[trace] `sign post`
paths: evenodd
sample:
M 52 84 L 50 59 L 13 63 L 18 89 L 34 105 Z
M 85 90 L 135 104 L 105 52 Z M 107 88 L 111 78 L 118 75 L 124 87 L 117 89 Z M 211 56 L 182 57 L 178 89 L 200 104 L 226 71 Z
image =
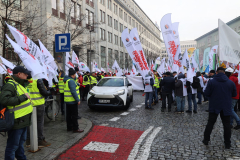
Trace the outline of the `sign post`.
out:
M 65 33 L 63 34 L 56 34 L 55 37 L 55 52 L 58 53 L 63 53 L 63 59 L 62 57 L 63 63 L 63 70 L 66 75 L 65 67 L 66 57 L 65 51 L 66 52 L 70 52 L 71 50 L 71 37 L 70 33 Z M 66 105 L 64 102 L 64 107 L 65 119 L 66 121 Z M 64 99 L 61 99 L 61 101 L 64 101 Z

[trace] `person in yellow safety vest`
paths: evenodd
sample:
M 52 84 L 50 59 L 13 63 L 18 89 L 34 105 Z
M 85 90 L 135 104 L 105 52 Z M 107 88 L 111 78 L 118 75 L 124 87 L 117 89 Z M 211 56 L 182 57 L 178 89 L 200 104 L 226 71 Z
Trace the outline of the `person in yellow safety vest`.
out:
M 101 75 L 101 79 L 104 78 L 104 72 L 102 70 Z
M 29 71 L 22 66 L 16 66 L 13 70 L 13 76 L 12 76 L 15 81 L 11 79 L 3 86 L 0 95 L 0 99 L 1 105 L 6 106 L 9 110 L 10 112 L 14 112 L 14 124 L 12 129 L 8 131 L 8 136 L 6 148 L 5 153 L 5 159 L 8 160 L 14 160 L 15 158 L 20 159 L 26 159 L 26 156 L 24 154 L 24 144 L 26 140 L 27 132 L 27 127 L 31 125 L 31 116 L 33 109 L 33 107 L 30 101 L 30 97 L 26 87 L 28 84 L 27 78 L 30 73 L 30 71 Z M 3 158 L 3 153 L 2 156 Z
M 58 84 L 60 96 L 61 110 L 62 115 L 64 115 L 64 81 L 63 83 L 64 77 L 64 72 L 62 71 L 60 71 L 61 76 L 60 74 L 59 76 L 59 80 Z
M 51 94 L 51 92 L 47 90 L 44 84 L 42 79 L 34 80 L 33 80 L 30 76 L 28 80 L 29 84 L 27 87 L 30 94 L 30 97 L 34 105 L 35 108 L 36 106 L 37 114 L 37 122 L 38 140 L 38 146 L 39 148 L 46 147 L 50 146 L 51 144 L 46 141 L 44 135 L 43 136 L 44 124 L 45 106 L 45 97 L 50 96 Z M 26 146 L 29 146 L 30 144 L 30 130 L 28 127 Z
M 90 76 L 91 81 L 90 82 L 91 88 L 97 84 L 97 79 L 95 73 L 92 73 L 92 76 Z
M 83 80 L 83 84 L 81 85 L 85 86 L 83 94 L 82 101 L 87 101 L 84 99 L 85 95 L 86 97 L 88 93 L 90 88 L 90 82 L 91 84 L 90 79 L 90 73 L 88 72 L 87 71 L 85 76 L 84 74 Z
M 154 94 L 153 98 L 154 98 L 153 104 L 159 103 L 158 102 L 158 90 L 160 87 L 160 85 L 158 73 L 154 75 L 155 79 L 154 80 L 154 86 L 153 84 L 154 91 L 153 96 Z
M 11 80 L 11 77 L 7 75 L 4 79 L 4 84 L 6 84 L 7 83 L 10 78 Z
M 70 68 L 69 71 L 69 76 L 65 76 L 63 82 L 64 80 L 64 101 L 66 104 L 66 113 L 67 127 L 67 131 L 72 131 L 75 133 L 79 133 L 85 131 L 78 128 L 78 105 L 80 105 L 80 94 L 78 85 L 75 80 L 76 78 L 76 71 L 72 68 Z

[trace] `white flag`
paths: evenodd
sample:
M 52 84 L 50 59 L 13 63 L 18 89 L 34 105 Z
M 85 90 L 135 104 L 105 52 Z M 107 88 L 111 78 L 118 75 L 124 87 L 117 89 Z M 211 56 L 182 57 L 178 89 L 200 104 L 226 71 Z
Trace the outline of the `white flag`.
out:
M 163 58 L 161 62 L 161 64 L 158 68 L 157 71 L 160 76 L 162 76 L 162 75 L 165 71 L 165 58 Z
M 10 62 L 1 56 L 0 57 L 4 65 L 6 65 L 8 68 L 13 69 L 16 67 L 12 62 Z
M 41 66 L 41 68 L 39 68 L 42 72 L 42 76 L 41 74 L 40 78 L 48 79 L 47 76 L 47 67 L 44 63 L 44 57 L 40 50 L 40 49 L 34 42 L 21 32 L 15 28 L 10 25 L 9 25 L 6 23 L 8 27 L 15 39 L 18 45 L 23 48 L 29 53 L 35 57 L 39 62 L 39 63 Z
M 187 71 L 187 81 L 191 82 L 192 84 L 193 82 L 193 78 L 195 75 L 194 68 L 191 67 L 190 61 L 188 61 L 188 65 L 189 67 Z
M 119 70 L 120 68 L 116 60 L 115 60 L 113 65 L 112 68 L 112 69 L 116 70 L 115 69 Z
M 38 79 L 42 78 L 42 72 L 41 68 L 42 66 L 40 65 L 38 60 L 30 53 L 28 53 L 24 50 L 17 44 L 13 41 L 6 35 L 7 38 L 11 44 L 14 49 L 14 52 L 17 53 L 20 58 L 25 66 L 29 71 L 31 71 L 32 78 L 35 80 Z
M 240 84 L 240 76 L 238 76 L 238 84 Z M 240 75 L 240 64 L 239 67 L 238 75 Z
M 0 74 L 6 74 L 7 72 L 6 73 L 7 70 L 5 66 L 3 65 L 5 64 L 0 63 L 1 67 L 0 65 Z
M 47 64 L 52 63 L 50 62 L 54 61 L 54 59 L 52 55 L 42 43 L 39 39 L 38 39 L 41 50 L 42 54 L 43 52 L 44 59 L 44 63 Z
M 101 67 L 101 71 L 105 72 L 106 71 L 102 68 Z
M 187 68 L 188 70 L 189 66 L 189 59 L 187 49 L 186 49 L 182 59 L 181 64 Z
M 212 65 L 215 65 L 215 62 L 213 62 L 213 58 L 214 54 L 217 54 L 218 45 L 214 45 L 216 46 L 213 46 L 209 53 L 209 71 L 213 69 L 215 67 Z
M 73 50 L 72 55 L 72 63 L 75 64 L 79 64 L 79 60 L 75 52 Z
M 181 53 L 180 46 L 178 46 L 178 49 L 174 58 L 174 63 L 172 69 L 172 70 L 177 72 L 178 73 L 179 73 L 179 69 L 181 66 L 180 55 Z
M 173 34 L 176 47 L 179 48 L 180 54 L 181 52 L 181 47 L 180 42 L 178 29 L 179 27 L 179 22 L 174 22 L 176 23 L 172 23 Z
M 219 60 L 224 61 L 229 61 L 227 62 L 238 64 L 240 61 L 240 35 L 219 19 L 218 21 L 219 33 Z
M 79 64 L 79 70 L 81 71 L 83 71 L 88 72 L 86 71 L 90 72 L 90 70 L 85 63 L 81 62 Z
M 191 58 L 191 61 L 193 65 L 192 69 L 195 71 L 197 71 L 198 65 L 195 60 L 194 55 L 194 53 Z
M 136 66 L 132 65 L 132 69 L 130 75 L 132 76 L 136 76 L 137 73 L 135 72 L 137 72 L 135 67 Z

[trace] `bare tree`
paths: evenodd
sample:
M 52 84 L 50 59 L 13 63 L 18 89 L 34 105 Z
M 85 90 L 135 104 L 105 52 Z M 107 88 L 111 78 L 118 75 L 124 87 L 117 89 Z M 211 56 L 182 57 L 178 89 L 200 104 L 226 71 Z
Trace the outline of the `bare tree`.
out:
M 46 35 L 44 34 L 40 28 L 45 24 L 48 19 L 41 23 L 39 23 L 39 19 L 42 19 L 40 8 L 42 6 L 39 6 L 41 0 L 38 1 L 34 0 L 23 1 L 17 0 L 2 0 L 0 9 L 1 9 L 0 14 L 0 22 L 2 26 L 3 30 L 2 29 L 2 34 L 0 34 L 0 47 L 2 47 L 2 56 L 6 58 L 6 50 L 7 48 L 11 49 L 10 43 L 7 40 L 5 34 L 7 34 L 12 38 L 7 27 L 6 23 L 8 23 L 22 32 L 35 42 L 36 38 L 36 37 L 40 39 L 42 37 Z M 15 61 L 17 65 L 21 65 L 21 61 L 17 54 L 16 54 L 12 52 L 12 56 L 11 60 Z

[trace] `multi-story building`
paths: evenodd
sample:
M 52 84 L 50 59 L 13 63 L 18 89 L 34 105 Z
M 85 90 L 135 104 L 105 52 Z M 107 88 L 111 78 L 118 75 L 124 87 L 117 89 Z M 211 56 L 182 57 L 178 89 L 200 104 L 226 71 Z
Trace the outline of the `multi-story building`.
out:
M 219 44 L 219 35 L 218 28 L 215 28 L 215 29 L 201 36 L 194 40 L 197 42 L 197 47 L 199 50 L 199 59 L 202 60 L 203 58 L 204 50 L 209 47 L 212 48 L 214 46 Z M 240 16 L 236 18 L 226 23 L 226 24 L 239 34 L 240 34 Z
M 109 63 L 110 68 L 116 58 L 121 68 L 131 68 L 132 61 L 127 52 L 121 40 L 121 33 L 126 28 L 130 30 L 136 27 L 138 29 L 144 52 L 148 62 L 156 58 L 160 55 L 161 46 L 160 31 L 159 27 L 155 25 L 134 0 L 34 0 L 33 2 L 20 0 L 17 0 L 17 2 L 19 9 L 14 11 L 18 15 L 24 15 L 33 16 L 33 18 L 27 20 L 26 16 L 18 16 L 10 17 L 8 21 L 13 21 L 10 24 L 17 28 L 38 44 L 38 39 L 40 39 L 46 47 L 54 56 L 59 63 L 63 63 L 63 53 L 55 53 L 55 42 L 54 35 L 61 33 L 71 33 L 71 42 L 72 48 L 79 57 L 79 61 L 87 63 L 89 67 L 92 61 L 96 61 L 99 67 L 107 68 L 107 63 Z M 7 1 L 11 2 L 12 0 L 1 0 L 0 2 L 2 9 Z M 8 49 L 6 55 L 10 54 L 9 50 L 11 50 L 11 54 L 13 54 L 11 47 L 7 47 Z M 15 61 L 11 56 L 6 56 L 8 60 Z M 4 15 L 5 11 L 3 8 L 0 14 Z M 8 8 L 15 8 L 15 5 Z

